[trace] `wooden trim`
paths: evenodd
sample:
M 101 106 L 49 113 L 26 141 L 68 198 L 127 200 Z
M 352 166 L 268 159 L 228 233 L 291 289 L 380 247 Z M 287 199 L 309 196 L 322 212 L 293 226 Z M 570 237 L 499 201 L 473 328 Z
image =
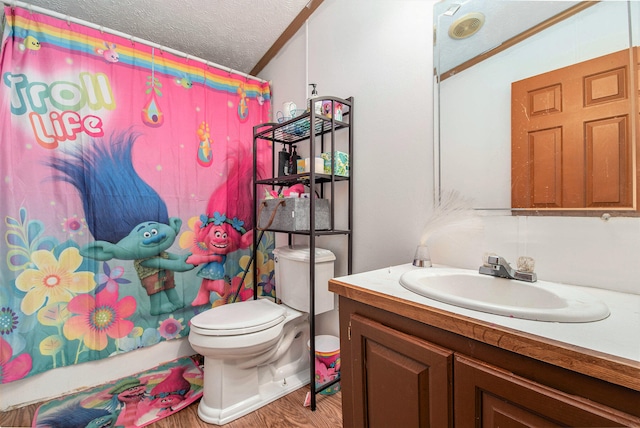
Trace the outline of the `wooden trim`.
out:
M 491 57 L 503 51 L 552 26 L 567 19 L 580 12 L 600 2 L 599 0 L 593 1 L 584 1 L 550 18 L 527 30 L 507 40 L 495 48 L 481 54 L 441 74 L 439 80 L 442 81 Z
M 280 36 L 267 51 L 250 72 L 249 74 L 255 76 L 275 57 L 282 48 L 296 33 L 300 29 L 304 23 L 323 2 L 325 0 L 310 0 L 310 3 L 306 5 L 283 32 Z
M 640 187 L 639 183 L 640 177 L 640 47 L 635 46 L 630 51 L 630 55 L 631 59 L 630 64 L 631 75 L 629 81 L 630 97 L 632 116 L 636 116 L 631 121 L 631 132 L 630 136 L 632 165 L 632 169 L 634 177 L 632 181 L 632 188 L 633 206 L 640 211 Z
M 529 209 L 511 209 L 511 216 L 554 216 L 577 217 L 600 217 L 605 221 L 613 217 L 640 217 L 640 212 L 632 209 L 633 208 L 613 208 L 609 209 L 601 208 L 596 209 L 592 208 L 559 209 L 535 208 Z

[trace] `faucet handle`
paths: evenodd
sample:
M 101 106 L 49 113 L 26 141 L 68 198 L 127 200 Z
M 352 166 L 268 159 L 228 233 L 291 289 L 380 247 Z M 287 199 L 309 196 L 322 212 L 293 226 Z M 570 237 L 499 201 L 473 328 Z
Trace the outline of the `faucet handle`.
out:
M 532 257 L 526 256 L 520 256 L 517 260 L 517 270 L 521 272 L 531 273 L 534 272 L 535 265 L 535 261 Z
M 483 265 L 487 266 L 490 265 L 494 264 L 498 264 L 499 260 L 499 256 L 496 254 L 487 252 L 483 254 Z
M 502 257 L 494 253 L 488 253 L 484 258 L 484 265 L 487 266 L 497 265 L 507 267 L 509 267 L 509 263 Z

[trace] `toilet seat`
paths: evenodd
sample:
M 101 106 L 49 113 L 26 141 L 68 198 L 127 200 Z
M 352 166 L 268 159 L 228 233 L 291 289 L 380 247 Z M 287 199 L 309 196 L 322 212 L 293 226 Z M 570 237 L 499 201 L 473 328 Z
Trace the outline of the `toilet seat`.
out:
M 191 330 L 196 333 L 207 336 L 235 336 L 253 333 L 269 329 L 283 322 L 286 316 L 286 309 L 283 305 L 278 305 L 266 299 L 259 299 L 224 305 L 201 313 L 191 319 Z

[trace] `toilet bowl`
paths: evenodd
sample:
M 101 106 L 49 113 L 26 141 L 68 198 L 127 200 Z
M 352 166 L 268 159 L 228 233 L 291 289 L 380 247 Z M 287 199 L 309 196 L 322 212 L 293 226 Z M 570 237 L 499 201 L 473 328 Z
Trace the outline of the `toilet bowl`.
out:
M 258 299 L 220 306 L 206 311 L 192 318 L 189 339 L 192 348 L 204 357 L 204 376 L 203 395 L 198 408 L 198 416 L 207 423 L 223 425 L 273 401 L 309 383 L 309 356 L 305 346 L 309 337 L 308 315 L 304 313 L 266 299 Z
M 311 298 L 309 274 L 310 247 L 290 247 L 278 247 L 273 250 L 278 296 L 284 304 L 279 305 L 268 299 L 252 300 L 220 306 L 206 311 L 192 318 L 189 340 L 193 349 L 204 356 L 204 376 L 203 395 L 198 408 L 198 415 L 204 422 L 221 425 L 225 424 L 267 404 L 309 383 L 311 369 L 307 342 L 309 338 L 309 325 L 308 321 Z M 333 277 L 335 256 L 330 250 L 315 248 L 315 276 L 314 313 L 319 314 L 334 309 L 334 295 L 328 289 L 328 280 Z

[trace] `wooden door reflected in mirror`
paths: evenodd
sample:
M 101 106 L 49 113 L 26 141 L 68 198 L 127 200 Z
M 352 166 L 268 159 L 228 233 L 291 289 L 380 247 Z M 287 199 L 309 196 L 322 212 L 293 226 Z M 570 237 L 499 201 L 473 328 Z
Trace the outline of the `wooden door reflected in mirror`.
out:
M 513 82 L 512 90 L 512 208 L 549 209 L 634 209 L 633 192 L 637 175 L 633 170 L 633 118 L 638 116 L 637 103 L 633 103 L 633 62 L 637 63 L 637 54 L 631 55 L 628 49 Z

